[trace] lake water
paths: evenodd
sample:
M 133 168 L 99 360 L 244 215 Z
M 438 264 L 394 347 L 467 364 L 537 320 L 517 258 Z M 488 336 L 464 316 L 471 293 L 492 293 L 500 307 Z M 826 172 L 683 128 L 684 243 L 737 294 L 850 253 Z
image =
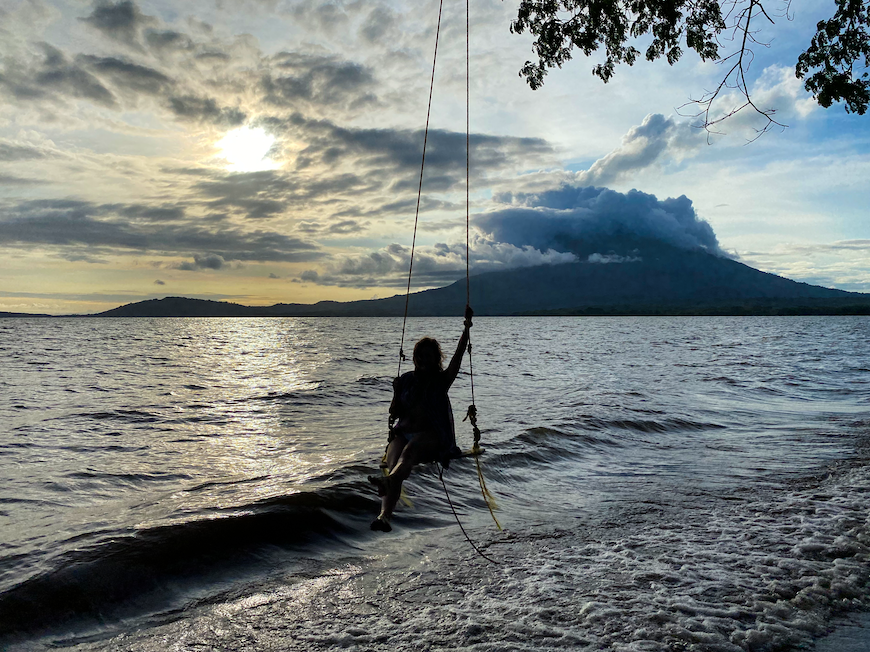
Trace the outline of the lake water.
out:
M 498 531 L 483 500 L 473 459 L 456 460 L 443 476 L 469 537 L 495 564 L 477 556 L 454 521 L 435 467 L 420 466 L 406 486 L 412 506 L 400 506 L 388 535 L 368 531 L 379 502 L 365 475 L 378 472 L 402 323 L 396 319 L 0 319 L 0 648 L 15 650 L 290 650 L 353 649 L 717 651 L 808 649 L 838 615 L 869 609 L 870 547 L 870 317 L 616 318 L 477 318 L 473 330 L 476 401 L 486 454 L 479 461 L 505 531 Z M 408 340 L 434 335 L 450 355 L 463 325 L 456 319 L 411 319 Z M 471 426 L 461 421 L 469 401 L 469 377 L 463 372 L 451 391 L 460 447 L 471 445 Z

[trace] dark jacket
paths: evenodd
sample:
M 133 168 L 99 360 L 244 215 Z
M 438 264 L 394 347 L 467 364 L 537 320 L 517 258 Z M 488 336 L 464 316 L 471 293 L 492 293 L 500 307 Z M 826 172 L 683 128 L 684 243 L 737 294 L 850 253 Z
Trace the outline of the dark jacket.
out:
M 468 342 L 468 328 L 463 333 L 451 361 L 446 369 L 429 372 L 416 370 L 407 372 L 393 381 L 394 394 L 390 408 L 391 423 L 395 422 L 391 430 L 391 435 L 425 433 L 436 437 L 439 443 L 439 455 L 437 460 L 446 468 L 449 464 L 449 460 L 462 454 L 456 444 L 453 414 L 448 392 L 458 374 L 464 352 Z
M 457 452 L 452 407 L 447 393 L 453 379 L 449 377 L 446 371 L 439 371 L 428 373 L 409 371 L 393 381 L 394 393 L 389 414 L 397 419 L 393 429 L 393 434 L 424 433 L 438 438 L 442 458 L 453 457 Z

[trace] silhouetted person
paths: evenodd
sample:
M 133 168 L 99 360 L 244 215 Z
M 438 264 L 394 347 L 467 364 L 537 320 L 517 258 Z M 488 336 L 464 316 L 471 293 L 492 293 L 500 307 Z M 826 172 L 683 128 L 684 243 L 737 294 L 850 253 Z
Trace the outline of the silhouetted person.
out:
M 389 409 L 391 426 L 386 458 L 388 473 L 386 477 L 370 476 L 369 480 L 376 485 L 382 500 L 381 512 L 371 525 L 371 529 L 386 532 L 392 530 L 389 521 L 401 493 L 402 482 L 408 478 L 414 465 L 418 463 L 436 461 L 444 464 L 461 453 L 456 445 L 452 408 L 448 396 L 448 391 L 457 376 L 469 338 L 473 312 L 470 306 L 466 306 L 464 328 L 455 352 L 447 368 L 443 369 L 443 354 L 439 344 L 434 338 L 424 337 L 415 345 L 413 355 L 414 369 L 393 380 L 394 395 Z

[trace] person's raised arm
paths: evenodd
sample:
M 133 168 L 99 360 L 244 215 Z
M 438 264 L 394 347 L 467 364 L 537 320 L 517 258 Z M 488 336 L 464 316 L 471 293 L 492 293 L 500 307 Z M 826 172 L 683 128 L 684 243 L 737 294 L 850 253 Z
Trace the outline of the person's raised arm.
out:
M 472 321 L 473 311 L 469 305 L 466 305 L 465 316 L 464 329 L 457 346 L 457 348 L 445 372 L 448 389 L 458 375 L 459 370 L 466 347 L 467 348 L 470 336 L 469 330 L 472 325 Z

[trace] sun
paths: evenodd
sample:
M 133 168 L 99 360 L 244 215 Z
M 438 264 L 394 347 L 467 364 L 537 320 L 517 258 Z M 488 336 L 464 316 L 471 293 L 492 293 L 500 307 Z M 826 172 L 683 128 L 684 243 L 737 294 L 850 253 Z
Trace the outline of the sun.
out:
M 254 128 L 247 126 L 243 126 L 228 132 L 216 145 L 221 151 L 221 157 L 227 161 L 226 169 L 236 172 L 250 172 L 275 169 L 281 165 L 267 156 L 275 141 L 274 137 L 265 132 L 262 128 Z

